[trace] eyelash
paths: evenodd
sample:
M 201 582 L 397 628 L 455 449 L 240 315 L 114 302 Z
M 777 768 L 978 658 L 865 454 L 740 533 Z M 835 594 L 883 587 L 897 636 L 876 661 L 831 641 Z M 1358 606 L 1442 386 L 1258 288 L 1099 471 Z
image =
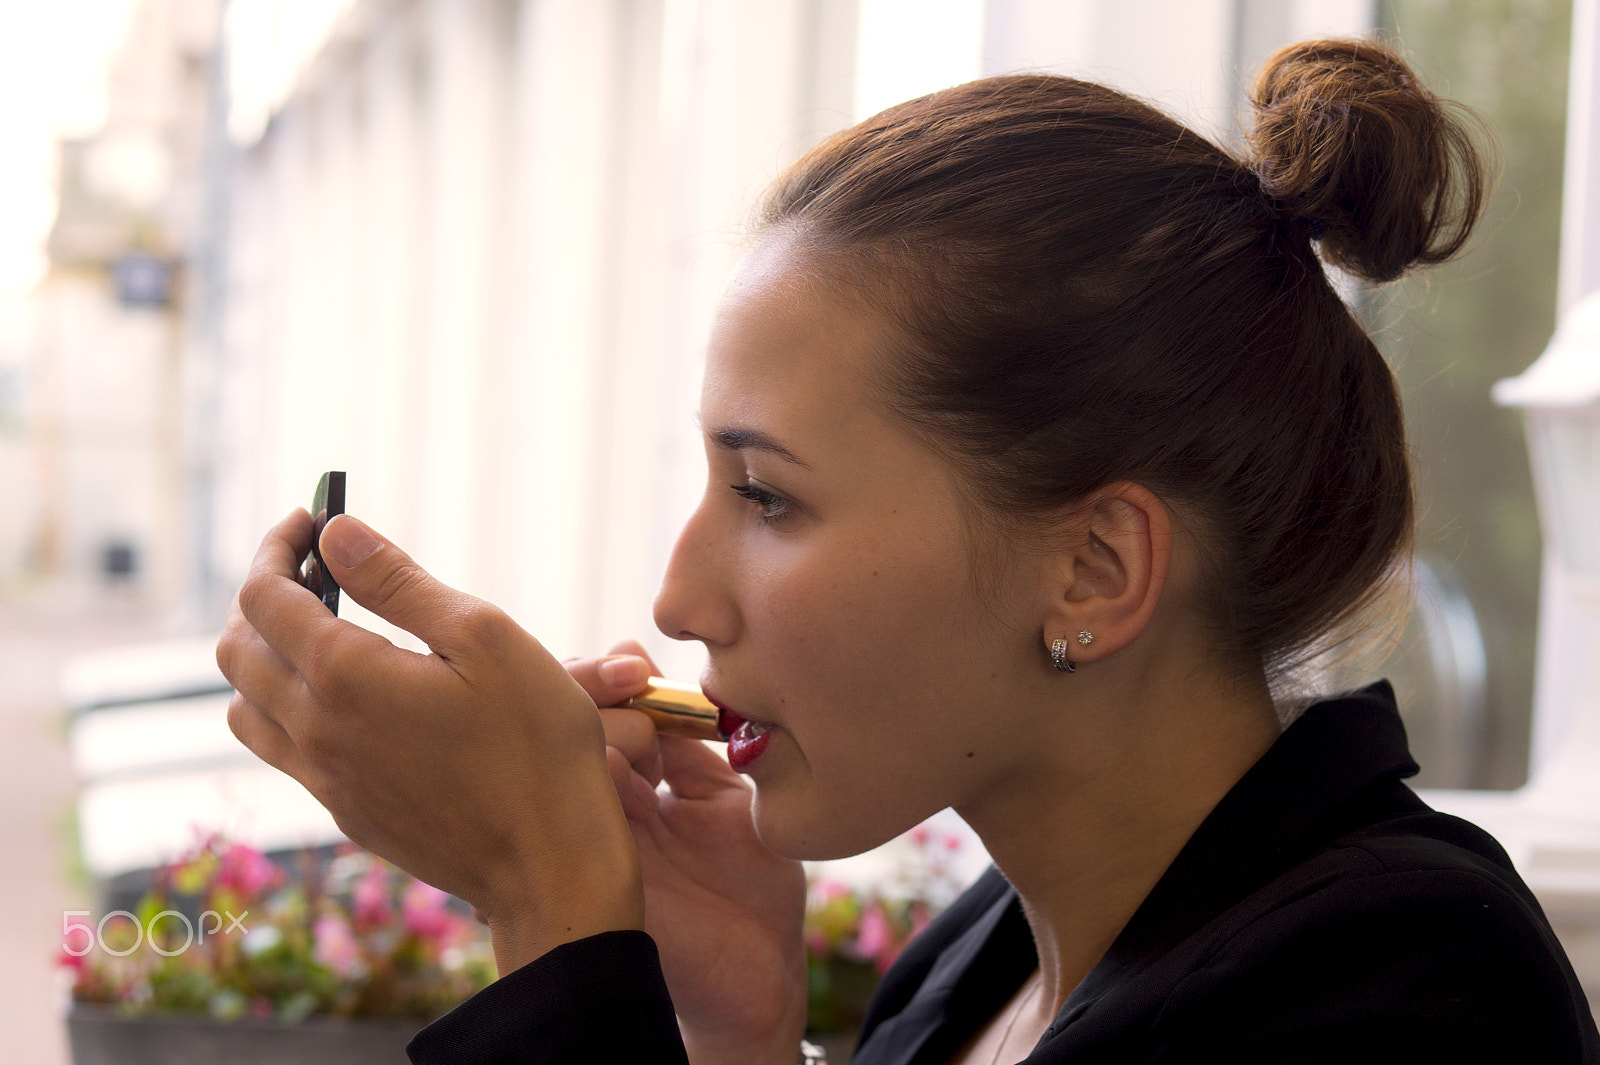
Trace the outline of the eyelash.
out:
M 791 502 L 785 498 L 750 483 L 730 484 L 729 487 L 739 496 L 757 505 L 760 509 L 759 520 L 765 524 L 775 523 L 785 517 Z

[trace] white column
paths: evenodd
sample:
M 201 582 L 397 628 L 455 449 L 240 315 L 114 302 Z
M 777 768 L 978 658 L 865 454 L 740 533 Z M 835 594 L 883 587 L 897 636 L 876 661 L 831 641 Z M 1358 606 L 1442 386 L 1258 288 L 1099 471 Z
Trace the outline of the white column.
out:
M 277 375 L 279 435 L 272 458 L 274 511 L 279 513 L 295 504 L 306 506 L 321 470 L 343 467 L 349 463 L 359 402 L 351 398 L 350 353 L 355 344 L 356 292 L 354 247 L 360 233 L 355 218 L 360 191 L 356 186 L 353 141 L 357 132 L 345 70 L 322 79 L 315 91 L 300 94 L 280 117 L 276 130 L 283 169 L 277 223 L 285 228 L 283 256 L 279 263 L 284 281 L 282 349 Z
M 1098 38 L 1099 12 L 1102 5 L 1098 0 L 1059 0 L 1053 3 L 1024 0 L 989 0 L 985 5 L 985 20 L 982 53 L 982 73 L 988 75 L 1033 71 L 1046 71 L 1090 77 Z
M 611 449 L 631 444 L 627 398 L 613 395 L 615 318 L 628 311 L 615 301 L 614 266 L 618 202 L 619 104 L 629 76 L 620 53 L 627 6 L 608 0 L 529 0 L 519 7 L 515 40 L 511 141 L 509 357 L 493 407 L 499 427 L 501 492 L 492 510 L 497 600 L 557 654 L 592 652 L 595 572 L 607 566 L 625 570 L 628 558 L 608 549 L 603 524 L 609 515 L 608 496 L 628 489 L 608 482 Z
M 325 440 L 312 414 L 310 395 L 324 379 L 321 339 L 325 325 L 327 288 L 321 162 L 317 149 L 317 100 L 300 96 L 278 118 L 274 132 L 279 170 L 277 223 L 282 229 L 279 269 L 282 279 L 281 323 L 275 373 L 277 390 L 277 438 L 270 443 L 271 497 L 278 501 L 302 499 L 304 470 L 313 467 Z
M 682 482 L 668 471 L 699 471 L 702 460 L 690 447 L 695 434 L 681 403 L 682 387 L 674 387 L 663 357 L 673 347 L 669 329 L 676 316 L 668 294 L 679 254 L 673 243 L 671 172 L 679 150 L 664 121 L 664 3 L 654 0 L 634 5 L 620 37 L 620 63 L 626 74 L 619 87 L 614 118 L 617 135 L 611 236 L 614 240 L 609 295 L 610 346 L 606 373 L 595 394 L 599 447 L 597 480 L 590 488 L 597 548 L 587 590 L 589 605 L 577 634 L 578 650 L 590 652 L 631 636 L 654 646 L 659 642 L 649 613 L 665 556 L 683 517 L 683 495 L 662 488 Z M 695 676 L 699 666 L 663 661 L 662 666 L 675 676 Z
M 1600 188 L 1595 187 L 1595 178 L 1600 175 L 1600 7 L 1595 0 L 1573 0 L 1573 9 L 1558 300 L 1558 317 L 1600 286 Z
M 699 654 L 655 637 L 649 609 L 670 545 L 703 486 L 704 464 L 693 418 L 711 309 L 735 258 L 754 198 L 780 167 L 817 137 L 849 121 L 854 0 L 801 0 L 755 5 L 719 0 L 651 0 L 641 3 L 525 0 L 516 37 L 508 361 L 499 402 L 505 467 L 494 596 L 558 654 L 591 653 L 626 635 L 643 638 L 661 652 L 664 669 L 693 676 Z
M 503 182 L 507 164 L 504 150 L 505 56 L 508 44 L 503 5 L 494 0 L 427 0 L 421 11 L 423 39 L 428 43 L 425 147 L 427 204 L 423 255 L 425 314 L 420 378 L 423 398 L 416 427 L 421 449 L 408 485 L 416 531 L 411 552 L 443 581 L 489 596 L 500 586 L 499 563 L 479 542 L 488 498 L 505 489 L 492 472 L 492 426 L 484 419 L 495 393 L 502 325 L 499 314 L 504 217 Z
M 723 284 L 743 249 L 751 213 L 763 189 L 780 170 L 821 135 L 849 124 L 855 89 L 850 71 L 855 55 L 854 0 L 776 0 L 756 5 L 729 0 L 666 0 L 662 7 L 659 112 L 662 164 L 648 193 L 651 212 L 664 209 L 672 229 L 651 254 L 649 271 L 660 271 L 661 324 L 654 345 L 656 391 L 645 399 L 657 424 L 653 443 L 642 443 L 655 454 L 656 474 L 641 483 L 626 451 L 615 452 L 613 468 L 657 521 L 636 549 L 643 552 L 644 588 L 653 593 L 676 535 L 704 488 L 705 469 L 699 433 L 693 423 L 711 318 Z M 644 602 L 633 609 L 646 630 L 644 639 L 668 674 L 696 676 L 702 656 L 698 646 L 677 644 L 655 634 Z M 605 638 L 634 631 L 620 611 L 601 619 Z M 624 522 L 627 496 L 608 486 Z M 636 258 L 626 268 L 643 270 Z
M 984 72 L 980 55 L 986 6 L 983 0 L 860 0 L 857 24 L 855 113 L 859 118 L 871 115 L 897 103 L 974 79 Z M 1050 17 L 1059 17 L 1060 13 L 1052 9 Z
M 216 507 L 213 540 L 219 577 L 225 586 L 236 587 L 242 580 L 266 522 L 290 504 L 277 507 L 267 494 L 277 478 L 268 461 L 276 453 L 279 393 L 273 368 L 281 348 L 280 206 L 277 194 L 277 136 L 245 150 L 233 172 L 234 186 L 230 196 L 228 298 L 224 340 L 228 354 L 226 372 L 218 383 Z
M 369 194 L 361 161 L 362 126 L 358 100 L 359 72 L 343 62 L 327 70 L 317 91 L 315 169 L 319 194 L 319 223 L 314 236 L 321 284 L 313 295 L 318 316 L 313 343 L 316 373 L 296 390 L 308 436 L 300 452 L 302 464 L 285 470 L 293 495 L 310 505 L 310 494 L 321 472 L 328 469 L 361 470 L 368 383 L 355 374 L 357 358 L 369 342 L 366 324 L 370 314 L 363 250 L 371 228 L 366 224 Z
M 1558 322 L 1583 298 L 1600 288 L 1600 133 L 1600 4 L 1595 0 L 1574 0 L 1572 29 L 1558 289 Z M 1600 611 L 1585 601 L 1576 579 L 1564 570 L 1557 552 L 1547 544 L 1543 555 L 1530 774 L 1535 779 L 1560 751 L 1572 744 L 1584 713 L 1600 706 L 1600 667 L 1594 651 L 1600 644 Z M 1529 412 L 1530 451 L 1535 457 L 1535 475 L 1542 473 L 1537 456 L 1547 443 L 1532 435 L 1539 412 Z M 1549 486 L 1541 485 L 1542 502 L 1554 501 Z M 1600 752 L 1600 737 L 1592 737 L 1587 748 Z M 1540 518 L 1547 531 L 1553 524 L 1547 511 Z M 1600 733 L 1600 720 L 1586 726 Z M 1583 769 L 1600 772 L 1600 767 L 1584 765 Z
M 352 510 L 399 543 L 412 550 L 418 517 L 411 503 L 420 491 L 415 479 L 425 450 L 418 429 L 424 407 L 421 361 L 427 318 L 424 286 L 426 205 L 423 185 L 426 163 L 423 151 L 418 32 L 412 8 L 400 7 L 374 29 L 360 73 L 365 117 L 361 165 L 361 185 L 367 223 L 361 237 L 359 271 L 365 280 L 363 344 L 355 353 L 350 409 L 358 432 L 347 501 Z
M 1210 136 L 1227 137 L 1235 129 L 1235 113 L 1257 67 L 1271 52 L 1293 41 L 1323 36 L 1359 35 L 1376 25 L 1376 0 L 1196 0 L 1178 5 L 1164 0 L 990 0 L 985 8 L 984 73 L 1046 70 L 1103 82 L 1151 101 Z
M 984 51 L 984 73 L 1000 73 L 1024 70 L 1046 70 L 1104 83 L 1154 102 L 1183 120 L 1211 133 L 1229 128 L 1232 116 L 1234 70 L 1231 61 L 1234 0 L 1192 0 L 1181 5 L 1159 0 L 991 0 L 987 6 Z

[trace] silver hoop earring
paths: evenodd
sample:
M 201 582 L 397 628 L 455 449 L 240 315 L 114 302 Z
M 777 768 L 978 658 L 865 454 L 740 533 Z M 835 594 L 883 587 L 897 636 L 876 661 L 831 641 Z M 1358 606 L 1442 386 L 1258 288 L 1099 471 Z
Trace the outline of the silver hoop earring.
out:
M 1068 658 L 1068 641 L 1062 637 L 1053 641 L 1050 648 L 1050 655 L 1054 668 L 1059 671 L 1069 673 L 1075 673 L 1077 665 Z

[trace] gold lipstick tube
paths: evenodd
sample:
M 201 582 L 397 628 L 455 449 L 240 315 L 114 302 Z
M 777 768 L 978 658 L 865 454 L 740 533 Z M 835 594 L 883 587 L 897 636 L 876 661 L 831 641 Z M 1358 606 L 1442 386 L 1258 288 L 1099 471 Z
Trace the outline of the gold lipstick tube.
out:
M 726 741 L 718 729 L 718 709 L 702 693 L 697 685 L 651 677 L 648 682 L 649 687 L 622 705 L 640 710 L 652 719 L 660 733 L 704 740 Z

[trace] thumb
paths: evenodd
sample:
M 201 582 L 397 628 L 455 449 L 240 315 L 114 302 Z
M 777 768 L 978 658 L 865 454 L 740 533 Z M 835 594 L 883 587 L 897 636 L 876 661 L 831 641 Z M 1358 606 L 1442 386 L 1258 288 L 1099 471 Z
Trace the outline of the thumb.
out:
M 329 520 L 318 542 L 325 564 L 345 594 L 372 613 L 421 638 L 434 651 L 446 658 L 454 657 L 461 621 L 486 604 L 433 578 L 400 549 L 379 536 L 364 523 L 346 514 Z

